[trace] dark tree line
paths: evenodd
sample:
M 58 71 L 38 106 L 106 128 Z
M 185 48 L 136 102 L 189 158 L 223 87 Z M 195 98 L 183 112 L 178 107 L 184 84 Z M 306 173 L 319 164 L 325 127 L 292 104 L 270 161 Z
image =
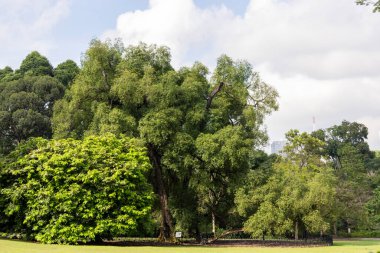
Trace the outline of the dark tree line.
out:
M 73 61 L 69 60 L 60 64 L 54 69 L 47 59 L 47 58 L 34 51 L 27 56 L 22 62 L 19 69 L 14 71 L 10 67 L 6 67 L 0 70 L 0 154 L 7 154 L 17 146 L 21 141 L 26 140 L 31 137 L 37 137 L 52 138 L 51 118 L 53 114 L 53 106 L 55 101 L 63 97 L 66 87 L 72 82 L 79 71 L 78 67 Z

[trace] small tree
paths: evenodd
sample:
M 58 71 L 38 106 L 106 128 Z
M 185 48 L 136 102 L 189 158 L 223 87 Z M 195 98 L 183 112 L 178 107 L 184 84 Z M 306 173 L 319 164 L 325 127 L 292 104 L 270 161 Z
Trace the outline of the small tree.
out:
M 112 134 L 100 137 L 87 137 L 82 141 L 70 139 L 47 141 L 39 138 L 37 148 L 7 167 L 6 172 L 15 178 L 15 182 L 2 191 L 8 203 L 4 213 L 10 217 L 17 218 L 19 223 L 14 226 L 27 232 L 28 236 L 44 243 L 57 243 L 72 244 L 88 242 L 116 236 L 127 235 L 135 231 L 151 212 L 152 190 L 148 183 L 145 175 L 150 168 L 149 160 L 144 149 L 135 139 L 117 138 Z
M 284 150 L 285 156 L 277 161 L 274 165 L 273 175 L 268 180 L 265 184 L 254 189 L 248 189 L 249 185 L 244 186 L 242 190 L 249 193 L 248 197 L 252 205 L 257 205 L 256 209 L 248 206 L 246 201 L 242 201 L 239 197 L 237 200 L 238 208 L 243 215 L 246 209 L 254 210 L 254 213 L 248 214 L 248 219 L 244 225 L 245 231 L 249 232 L 255 237 L 260 237 L 268 234 L 273 235 L 282 236 L 288 233 L 294 234 L 294 238 L 298 239 L 299 233 L 302 229 L 308 232 L 326 232 L 329 228 L 329 222 L 332 216 L 334 204 L 335 192 L 334 184 L 335 178 L 332 170 L 315 151 L 323 147 L 324 143 L 306 133 L 301 134 L 297 131 L 292 131 L 287 134 L 288 143 Z

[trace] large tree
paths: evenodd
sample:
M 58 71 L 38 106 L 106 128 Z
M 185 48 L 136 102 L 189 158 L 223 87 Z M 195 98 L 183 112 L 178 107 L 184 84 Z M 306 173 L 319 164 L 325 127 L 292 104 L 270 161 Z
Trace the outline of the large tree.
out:
M 321 152 L 328 157 L 332 164 L 334 169 L 334 173 L 337 177 L 337 214 L 338 222 L 342 223 L 340 227 L 344 227 L 350 232 L 352 227 L 357 227 L 365 222 L 366 218 L 366 212 L 364 205 L 370 197 L 371 193 L 370 185 L 371 175 L 373 175 L 373 168 L 376 164 L 373 163 L 375 157 L 374 152 L 370 151 L 367 141 L 368 130 L 365 125 L 355 122 L 344 121 L 339 125 L 335 125 L 324 130 L 319 130 L 313 133 L 313 135 L 326 143 L 326 148 Z M 339 228 L 339 224 L 335 224 L 335 228 Z
M 0 154 L 6 154 L 14 148 L 18 143 L 31 137 L 41 137 L 50 138 L 52 134 L 50 120 L 52 113 L 54 101 L 63 96 L 65 88 L 59 81 L 52 77 L 48 76 L 41 76 L 35 77 L 27 76 L 20 79 L 8 82 L 0 83 Z
M 68 137 L 81 138 L 87 135 L 108 132 L 141 137 L 145 142 L 153 169 L 151 179 L 158 201 L 161 215 L 160 236 L 161 240 L 172 240 L 174 225 L 173 216 L 170 210 L 177 201 L 169 199 L 176 198 L 169 193 L 182 189 L 187 188 L 196 195 L 203 196 L 204 188 L 209 195 L 213 189 L 220 197 L 226 192 L 229 183 L 235 180 L 248 166 L 252 149 L 266 142 L 266 135 L 262 127 L 264 117 L 277 107 L 277 91 L 262 81 L 247 62 L 241 61 L 235 62 L 227 56 L 220 57 L 215 72 L 209 82 L 207 68 L 200 63 L 196 63 L 191 67 L 174 70 L 170 63 L 171 57 L 168 48 L 164 47 L 149 46 L 142 44 L 124 49 L 119 43 L 114 44 L 93 41 L 84 58 L 82 70 L 62 100 L 56 103 L 53 121 L 54 134 L 56 138 Z M 207 202 L 208 214 L 212 214 L 217 202 L 204 201 L 193 195 L 193 211 Z M 182 220 L 180 210 L 174 218 Z M 197 221 L 191 220 L 193 224 L 197 227 Z M 183 191 L 184 196 L 192 195 Z M 207 179 L 199 180 L 204 175 Z
M 75 62 L 68 60 L 59 65 L 54 69 L 46 57 L 35 51 L 33 51 L 25 57 L 21 64 L 20 68 L 15 71 L 9 67 L 0 70 L 0 155 L 8 154 L 20 141 L 28 139 L 30 137 L 39 137 L 50 138 L 52 134 L 50 119 L 52 115 L 53 105 L 56 100 L 62 98 L 66 86 L 71 83 L 79 71 Z

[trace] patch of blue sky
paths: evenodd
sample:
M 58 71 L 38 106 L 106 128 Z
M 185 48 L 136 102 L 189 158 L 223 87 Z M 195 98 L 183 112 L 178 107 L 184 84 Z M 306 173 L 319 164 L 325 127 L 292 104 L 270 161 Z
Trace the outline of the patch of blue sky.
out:
M 248 5 L 250 1 L 251 0 L 194 0 L 195 3 L 198 7 L 203 8 L 207 8 L 215 6 L 219 6 L 223 4 L 225 6 L 232 11 L 237 15 L 243 16 Z

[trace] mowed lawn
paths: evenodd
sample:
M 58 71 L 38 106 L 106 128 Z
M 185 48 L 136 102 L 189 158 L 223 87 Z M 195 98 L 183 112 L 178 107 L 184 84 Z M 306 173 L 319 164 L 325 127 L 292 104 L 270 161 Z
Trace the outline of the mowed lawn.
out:
M 46 245 L 34 243 L 10 240 L 0 240 L 0 253 L 135 253 L 204 253 L 202 252 L 209 253 L 375 253 L 380 252 L 380 240 L 336 241 L 333 246 L 329 247 L 282 248 L 276 247 L 271 248 L 267 247 L 128 247 L 106 246 L 77 246 L 55 245 Z

